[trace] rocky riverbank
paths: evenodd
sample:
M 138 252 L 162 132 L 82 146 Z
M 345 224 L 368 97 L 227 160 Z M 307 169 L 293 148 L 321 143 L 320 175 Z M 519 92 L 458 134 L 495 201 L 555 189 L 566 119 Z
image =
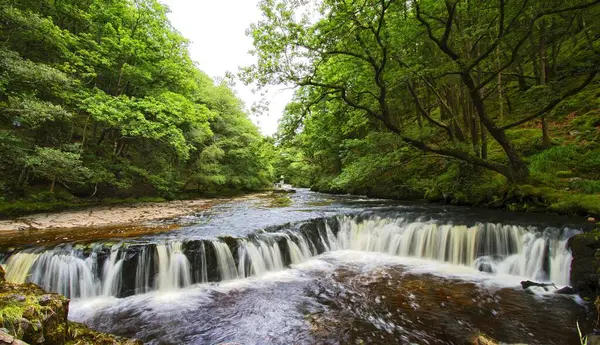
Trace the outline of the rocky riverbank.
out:
M 56 293 L 48 293 L 35 284 L 14 284 L 6 282 L 4 278 L 4 271 L 0 267 L 0 326 L 0 345 L 24 345 L 28 344 L 65 345 L 142 345 L 141 341 L 128 339 L 94 331 L 81 323 L 72 322 L 67 319 L 69 307 L 69 299 Z

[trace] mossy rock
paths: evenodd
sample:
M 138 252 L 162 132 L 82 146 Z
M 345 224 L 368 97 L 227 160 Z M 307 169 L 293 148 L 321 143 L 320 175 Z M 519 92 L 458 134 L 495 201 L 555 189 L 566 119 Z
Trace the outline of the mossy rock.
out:
M 142 345 L 142 341 L 136 340 L 128 339 L 104 333 L 100 333 L 92 330 L 83 324 L 69 321 L 68 324 L 68 340 L 65 345 Z
M 600 230 L 596 230 L 591 232 L 577 235 L 573 237 L 569 240 L 569 244 L 573 257 L 570 279 L 573 286 L 579 293 L 582 298 L 587 299 L 593 299 L 600 294 Z
M 0 281 L 0 325 L 8 331 L 8 336 L 13 338 L 9 344 L 19 344 L 15 341 L 21 340 L 31 345 L 35 344 L 56 345 L 75 344 L 82 345 L 86 344 L 127 345 L 142 345 L 139 341 L 126 339 L 93 331 L 81 324 L 68 321 L 69 299 L 59 294 L 47 292 L 35 284 L 14 284 Z
M 0 289 L 0 319 L 2 326 L 10 331 L 12 335 L 30 344 L 63 345 L 66 341 L 66 328 L 61 326 L 66 324 L 67 320 L 69 300 L 65 297 L 57 294 L 49 294 L 35 284 L 15 284 L 3 283 Z

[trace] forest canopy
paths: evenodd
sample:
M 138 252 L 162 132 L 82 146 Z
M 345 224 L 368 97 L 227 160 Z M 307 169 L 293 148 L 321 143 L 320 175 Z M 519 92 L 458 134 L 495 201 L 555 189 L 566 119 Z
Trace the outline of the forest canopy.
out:
M 242 70 L 246 81 L 265 85 L 282 84 L 296 88 L 294 102 L 288 106 L 277 135 L 277 143 L 284 154 L 276 164 L 277 174 L 284 173 L 296 182 L 321 190 L 370 194 L 383 196 L 443 199 L 461 203 L 505 202 L 510 188 L 528 185 L 526 194 L 537 193 L 542 186 L 561 190 L 561 197 L 580 193 L 600 211 L 600 200 L 594 194 L 600 193 L 600 87 L 597 76 L 600 63 L 600 2 L 595 0 L 556 1 L 508 0 L 479 1 L 475 0 L 324 0 L 320 1 L 262 0 L 263 19 L 252 26 L 247 33 L 253 38 L 258 63 Z
M 186 190 L 211 191 L 223 189 L 260 189 L 272 183 L 272 143 L 261 136 L 244 111 L 244 106 L 225 82 L 215 82 L 200 70 L 190 58 L 186 40 L 172 27 L 167 18 L 168 8 L 155 0 L 62 0 L 2 0 L 0 7 L 0 172 L 0 201 L 54 193 L 59 190 L 71 196 L 126 196 L 157 195 L 169 197 Z

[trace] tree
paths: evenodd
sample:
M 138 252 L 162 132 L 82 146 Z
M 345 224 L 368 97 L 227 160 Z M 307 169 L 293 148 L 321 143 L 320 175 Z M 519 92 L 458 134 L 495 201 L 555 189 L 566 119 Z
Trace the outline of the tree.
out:
M 512 182 L 522 183 L 530 179 L 527 166 L 507 135 L 507 130 L 544 116 L 565 99 L 578 93 L 593 81 L 598 69 L 599 55 L 591 51 L 581 53 L 580 60 L 585 62 L 571 87 L 550 99 L 538 109 L 525 116 L 500 119 L 496 112 L 490 111 L 490 95 L 502 86 L 498 84 L 500 74 L 518 69 L 528 55 L 526 44 L 541 21 L 553 20 L 565 14 L 591 18 L 598 7 L 598 1 L 578 1 L 570 4 L 523 1 L 507 2 L 500 0 L 485 4 L 469 1 L 414 1 L 410 3 L 391 0 L 356 2 L 325 0 L 321 2 L 316 16 L 300 15 L 296 0 L 264 0 L 261 4 L 264 18 L 248 30 L 253 39 L 258 63 L 244 70 L 246 81 L 261 84 L 286 84 L 310 90 L 299 93 L 311 95 L 303 101 L 307 109 L 321 102 L 337 102 L 368 115 L 409 145 L 422 151 L 452 158 L 500 173 Z M 488 157 L 487 134 L 502 148 L 504 158 Z M 588 39 L 589 44 L 597 44 L 598 36 Z
M 263 138 L 244 112 L 242 103 L 227 85 L 215 82 L 197 68 L 187 49 L 188 41 L 173 28 L 167 18 L 168 8 L 155 0 L 76 1 L 70 0 L 46 2 L 19 0 L 6 2 L 0 8 L 0 107 L 0 171 L 10 177 L 0 184 L 4 198 L 24 197 L 36 184 L 49 183 L 53 191 L 56 181 L 70 187 L 73 193 L 82 196 L 100 196 L 156 194 L 173 197 L 192 181 L 213 181 L 203 184 L 205 188 L 221 187 L 258 189 L 271 184 L 271 161 L 263 158 Z

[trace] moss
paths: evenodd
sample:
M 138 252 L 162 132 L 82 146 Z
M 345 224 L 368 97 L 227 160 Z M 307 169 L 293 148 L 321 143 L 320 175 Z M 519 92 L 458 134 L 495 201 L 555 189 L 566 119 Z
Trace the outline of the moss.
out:
M 525 128 L 520 129 L 515 129 L 509 130 L 505 133 L 509 138 L 517 151 L 526 156 L 528 156 L 540 151 L 542 147 L 542 133 L 539 129 Z
M 595 216 L 600 215 L 600 195 L 589 195 L 567 191 L 563 191 L 548 187 L 528 185 L 520 185 L 512 188 L 509 196 L 507 202 L 509 206 L 513 206 L 513 210 L 521 210 L 517 207 L 537 207 L 542 210 L 544 209 L 562 214 L 568 214 L 591 215 Z
M 0 323 L 2 327 L 7 329 L 12 335 L 17 336 L 20 331 L 20 321 L 23 316 L 23 310 L 20 306 L 14 305 L 4 305 L 0 306 Z
M 573 176 L 574 175 L 572 171 L 568 170 L 564 171 L 557 171 L 556 173 L 556 177 L 561 178 L 568 178 Z
M 15 338 L 33 344 L 61 345 L 68 344 L 121 344 L 126 345 L 141 344 L 140 342 L 116 337 L 108 334 L 104 334 L 93 331 L 82 325 L 73 323 L 67 320 L 69 300 L 65 297 L 54 293 L 47 293 L 37 285 L 31 284 L 12 284 L 1 280 L 0 285 L 0 319 L 2 326 L 8 330 Z
M 469 340 L 468 344 L 471 345 L 498 345 L 498 342 L 488 336 L 484 334 L 477 334 L 472 336 Z
M 66 343 L 68 345 L 114 345 L 118 344 L 123 345 L 142 345 L 141 341 L 128 339 L 94 331 L 83 324 L 69 321 L 68 324 L 68 339 Z

